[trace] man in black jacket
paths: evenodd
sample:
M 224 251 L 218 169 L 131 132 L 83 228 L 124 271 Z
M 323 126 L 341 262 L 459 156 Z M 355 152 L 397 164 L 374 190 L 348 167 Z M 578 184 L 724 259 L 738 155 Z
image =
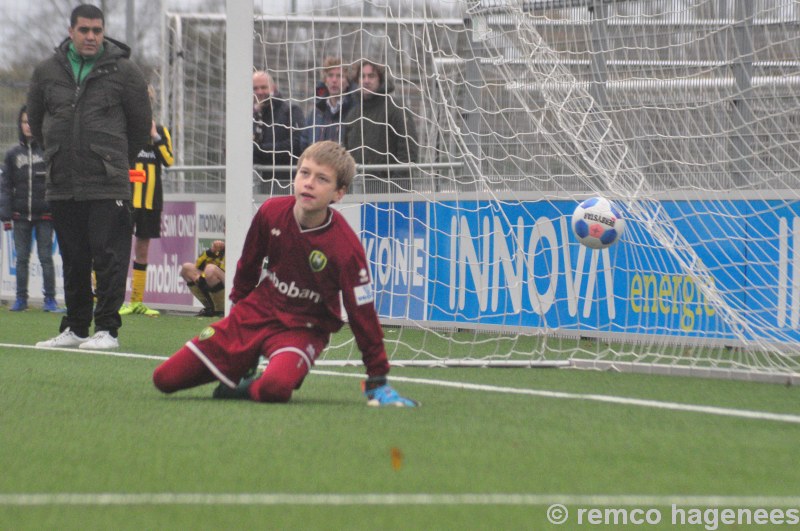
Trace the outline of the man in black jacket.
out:
M 404 164 L 418 162 L 418 148 L 416 128 L 413 115 L 393 99 L 394 85 L 384 66 L 367 60 L 362 60 L 354 65 L 353 80 L 359 84 L 360 90 L 354 96 L 354 104 L 344 117 L 344 145 L 353 156 L 358 164 L 371 165 Z M 406 169 L 396 169 L 389 171 L 373 168 L 364 170 L 366 191 L 396 191 L 408 189 L 411 172 Z
M 64 286 L 67 311 L 60 325 L 60 335 L 36 345 L 42 347 L 78 347 L 88 349 L 103 349 L 119 347 L 117 336 L 121 321 L 118 311 L 123 303 L 132 236 L 131 226 L 129 169 L 138 152 L 148 141 L 152 114 L 145 81 L 141 72 L 130 60 L 130 49 L 123 43 L 104 37 L 104 15 L 98 7 L 84 4 L 75 8 L 70 17 L 69 37 L 61 43 L 50 58 L 36 66 L 28 92 L 28 116 L 34 138 L 43 146 L 48 167 L 46 197 L 51 206 L 64 267 Z M 92 270 L 96 277 L 96 304 L 93 311 Z M 94 317 L 95 333 L 90 338 L 89 331 Z
M 282 97 L 273 79 L 266 71 L 256 71 L 253 76 L 254 111 L 253 116 L 253 163 L 264 167 L 260 174 L 263 181 L 278 181 L 285 188 L 284 193 L 290 193 L 289 186 L 293 174 L 292 170 L 275 170 L 274 166 L 289 166 L 295 163 L 305 148 L 302 131 L 304 116 L 300 108 Z M 275 188 L 265 184 L 257 188 L 257 192 L 266 193 Z

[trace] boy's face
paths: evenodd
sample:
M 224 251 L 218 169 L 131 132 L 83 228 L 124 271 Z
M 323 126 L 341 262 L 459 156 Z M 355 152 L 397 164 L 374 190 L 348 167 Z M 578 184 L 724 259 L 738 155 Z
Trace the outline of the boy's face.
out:
M 332 167 L 325 165 L 321 165 L 309 158 L 305 157 L 296 174 L 294 181 L 294 194 L 299 208 L 306 214 L 312 214 L 326 210 L 329 205 L 340 200 L 345 195 L 345 188 L 338 188 L 337 177 Z
M 342 67 L 339 66 L 333 67 L 325 71 L 325 84 L 331 96 L 339 96 L 342 92 Z
M 27 113 L 22 113 L 20 119 L 21 130 L 23 134 L 26 138 L 30 139 L 32 136 Z

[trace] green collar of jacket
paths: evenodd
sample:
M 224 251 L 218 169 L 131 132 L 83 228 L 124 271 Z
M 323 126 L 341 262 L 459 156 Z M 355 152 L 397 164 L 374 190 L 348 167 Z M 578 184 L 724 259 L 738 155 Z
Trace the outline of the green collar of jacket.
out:
M 91 71 L 99 58 L 101 57 L 104 52 L 104 45 L 101 45 L 97 53 L 91 57 L 84 57 L 77 53 L 72 42 L 70 43 L 68 48 L 67 57 L 71 65 L 75 80 L 80 86 Z

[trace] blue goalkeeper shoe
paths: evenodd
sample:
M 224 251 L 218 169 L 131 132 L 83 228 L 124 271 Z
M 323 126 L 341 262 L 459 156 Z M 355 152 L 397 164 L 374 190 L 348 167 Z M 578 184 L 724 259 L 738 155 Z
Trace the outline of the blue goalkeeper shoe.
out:
M 362 383 L 364 394 L 367 398 L 367 405 L 373 407 L 417 407 L 420 405 L 417 401 L 403 397 L 387 383 L 370 389 L 367 388 L 370 384 L 368 380 Z

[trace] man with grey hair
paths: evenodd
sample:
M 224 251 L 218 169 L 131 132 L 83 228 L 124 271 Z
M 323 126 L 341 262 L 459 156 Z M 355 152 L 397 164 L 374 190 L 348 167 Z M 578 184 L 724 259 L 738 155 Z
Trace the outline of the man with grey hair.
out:
M 278 181 L 288 189 L 292 174 L 290 170 L 275 170 L 274 166 L 290 166 L 294 164 L 305 148 L 302 132 L 304 117 L 302 110 L 281 95 L 275 82 L 271 75 L 264 71 L 256 71 L 253 76 L 253 94 L 254 98 L 253 117 L 253 164 L 268 167 L 261 170 L 261 176 L 264 181 Z M 258 187 L 257 192 L 267 192 L 271 187 L 265 184 Z

